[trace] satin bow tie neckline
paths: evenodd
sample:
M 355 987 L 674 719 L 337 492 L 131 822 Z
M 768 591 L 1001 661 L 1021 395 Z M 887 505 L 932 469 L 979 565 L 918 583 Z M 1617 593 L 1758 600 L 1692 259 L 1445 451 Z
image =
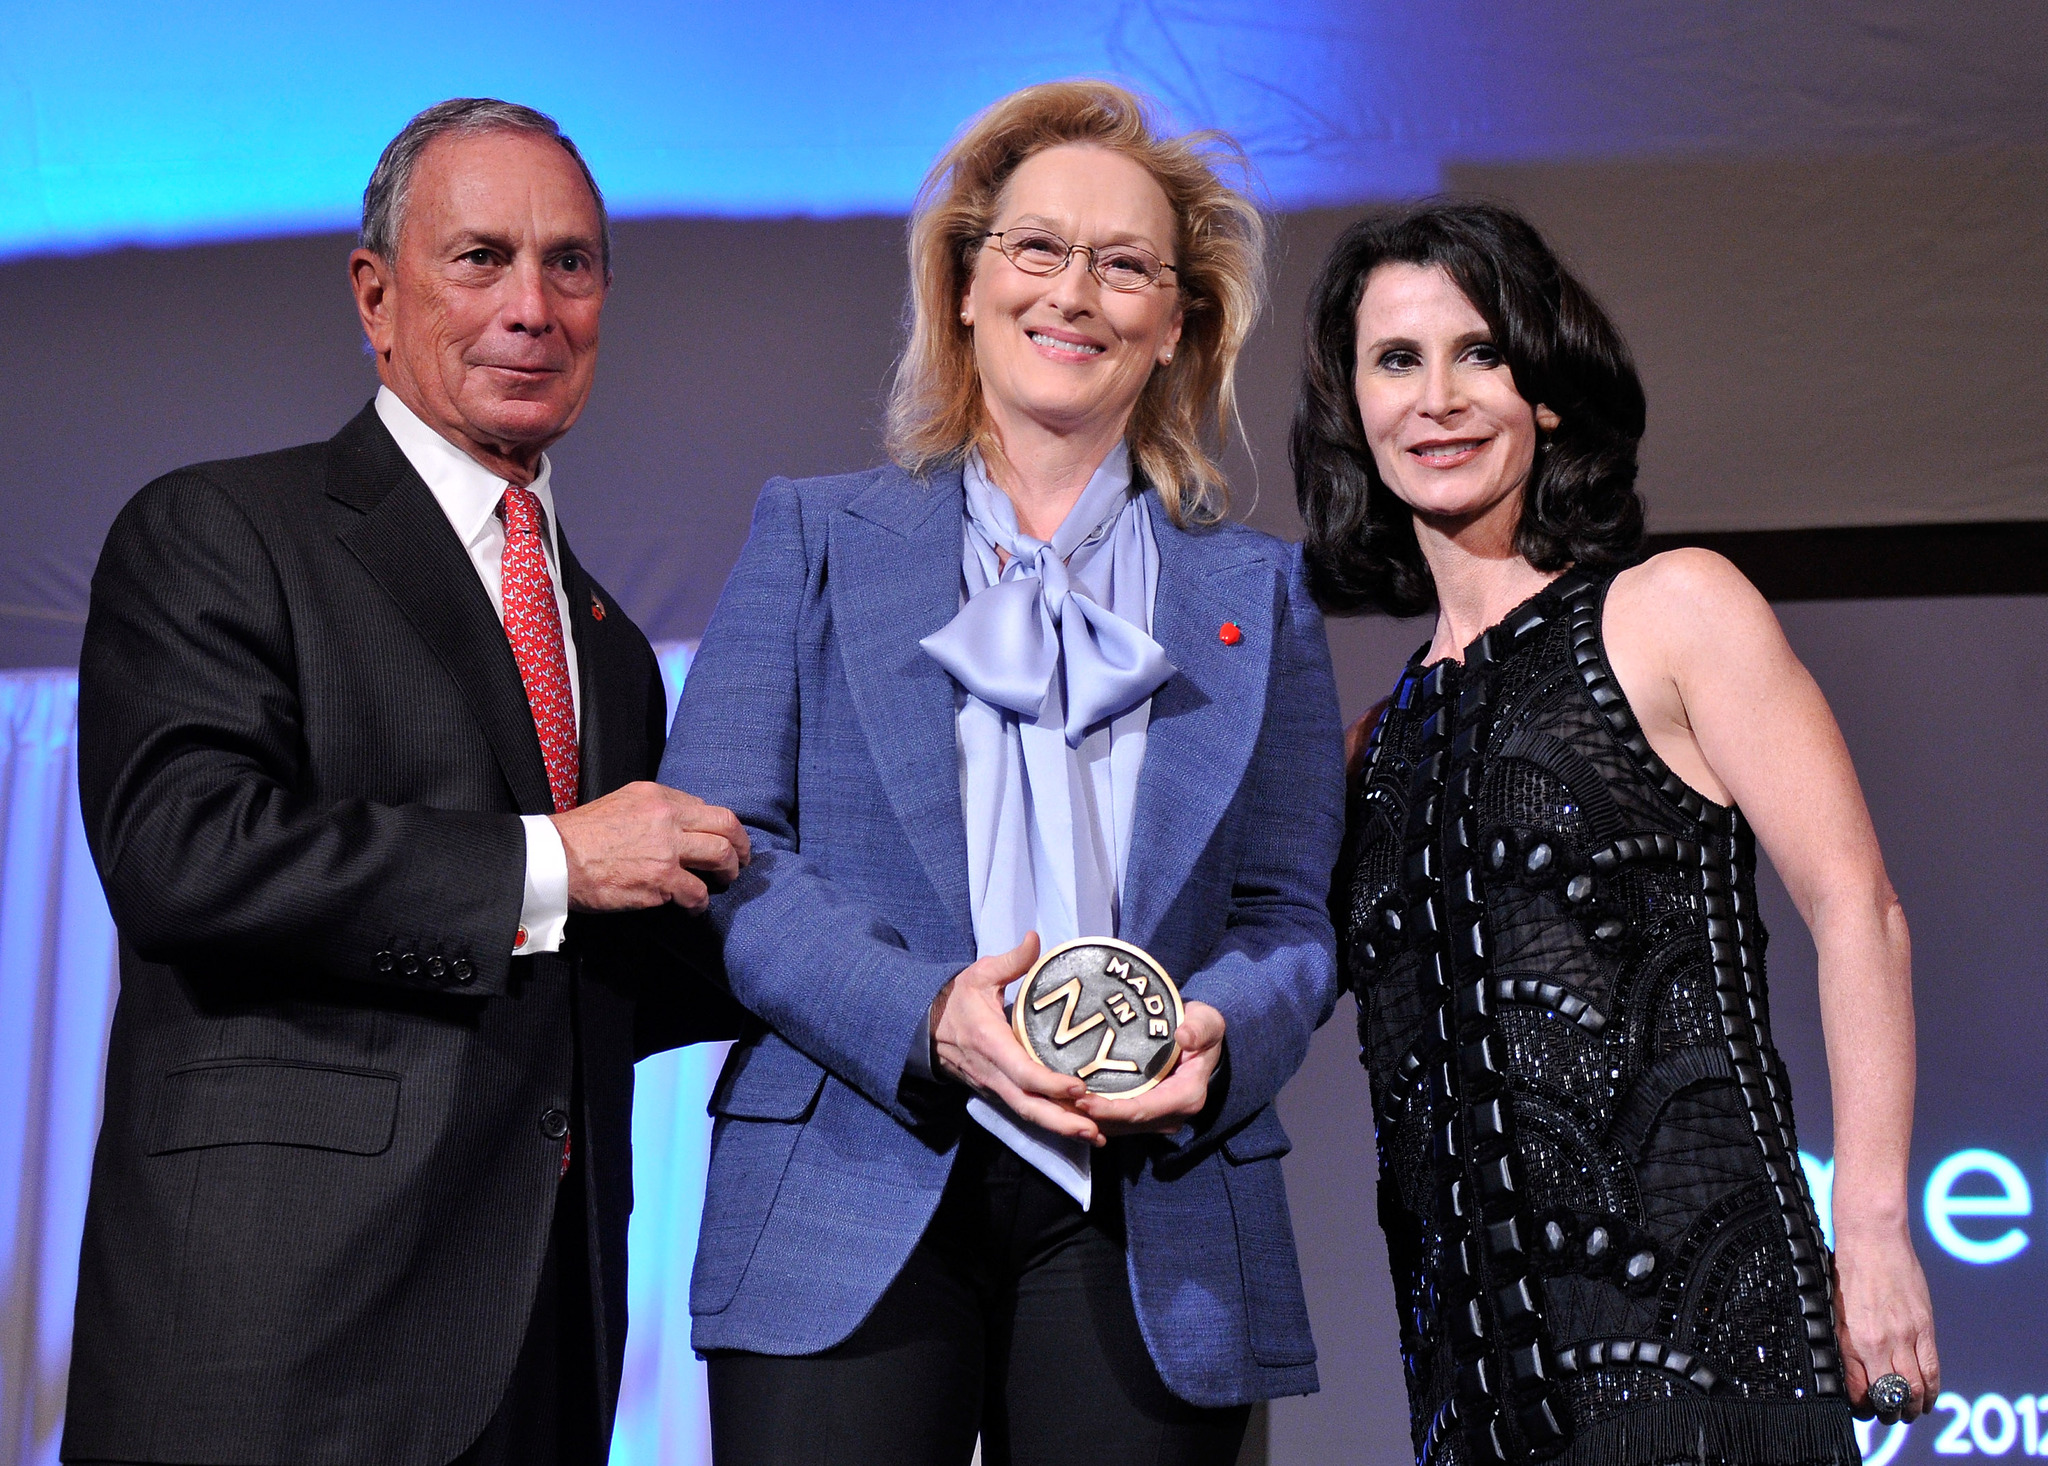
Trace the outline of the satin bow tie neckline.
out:
M 968 465 L 964 482 L 969 532 L 1009 557 L 996 581 L 973 595 L 949 624 L 920 643 L 972 695 L 1030 720 L 1039 720 L 1060 675 L 1065 742 L 1078 748 L 1088 730 L 1130 709 L 1152 694 L 1175 670 L 1156 641 L 1140 626 L 1111 610 L 1101 599 L 1116 545 L 1098 543 L 1136 527 L 1119 525 L 1124 516 L 1145 513 L 1141 498 L 1130 489 L 1127 454 L 1121 446 L 1096 474 L 1050 540 L 1038 540 L 1018 528 L 1013 505 L 975 461 Z M 1070 567 L 1078 551 L 1096 545 L 1084 568 Z

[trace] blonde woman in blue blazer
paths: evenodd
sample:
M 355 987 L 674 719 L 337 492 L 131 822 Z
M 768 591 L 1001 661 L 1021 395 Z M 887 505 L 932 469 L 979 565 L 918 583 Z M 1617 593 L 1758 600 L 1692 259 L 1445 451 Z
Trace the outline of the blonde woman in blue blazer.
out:
M 717 1118 L 692 1298 L 695 1346 L 709 1358 L 714 1453 L 721 1466 L 807 1463 L 966 1466 L 979 1435 L 987 1463 L 1231 1463 L 1253 1401 L 1317 1388 L 1280 1166 L 1289 1144 L 1272 1106 L 1337 991 L 1327 892 L 1342 830 L 1341 734 L 1324 633 L 1294 548 L 1223 519 L 1223 480 L 1205 449 L 1230 410 L 1234 359 L 1260 307 L 1263 233 L 1257 209 L 1217 176 L 1217 148 L 1157 132 L 1139 99 L 1103 83 L 1062 83 L 1015 93 L 978 119 L 933 169 L 912 222 L 913 322 L 891 409 L 892 467 L 768 487 L 689 678 L 662 775 L 735 811 L 750 829 L 753 863 L 713 904 L 733 993 L 759 1023 L 735 1048 L 711 1105 Z M 1003 996 L 1046 945 L 1112 935 L 1146 948 L 1181 982 L 1187 1002 L 1178 1066 L 1149 1094 L 1106 1100 L 1031 1060 L 1007 1026 Z

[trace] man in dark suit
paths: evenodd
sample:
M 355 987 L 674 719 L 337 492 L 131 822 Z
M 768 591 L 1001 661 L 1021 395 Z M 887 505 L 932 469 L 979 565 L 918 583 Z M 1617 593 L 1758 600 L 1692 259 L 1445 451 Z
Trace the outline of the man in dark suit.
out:
M 366 192 L 362 246 L 350 258 L 354 293 L 383 385 L 375 401 L 328 443 L 181 470 L 148 485 L 116 520 L 99 563 L 81 663 L 80 774 L 87 833 L 121 933 L 121 977 L 85 1234 L 64 1452 L 66 1461 L 293 1463 L 601 1462 L 607 1446 L 623 1344 L 632 1062 L 641 1051 L 716 1031 L 729 1009 L 685 957 L 693 912 L 747 860 L 746 836 L 729 812 L 648 782 L 663 750 L 664 693 L 648 641 L 576 561 L 555 520 L 548 447 L 588 400 L 609 273 L 607 218 L 589 169 L 549 118 L 505 103 L 460 100 L 421 113 L 387 149 Z

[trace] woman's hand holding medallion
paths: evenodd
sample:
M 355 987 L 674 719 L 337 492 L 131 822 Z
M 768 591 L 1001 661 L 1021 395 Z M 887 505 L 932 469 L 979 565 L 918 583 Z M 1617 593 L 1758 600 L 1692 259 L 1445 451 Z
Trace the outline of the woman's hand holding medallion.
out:
M 932 1005 L 930 1023 L 937 1065 L 947 1075 L 1041 1129 L 1101 1146 L 1106 1138 L 1094 1120 L 1073 1106 L 1086 1092 L 1084 1081 L 1055 1072 L 1031 1057 L 1017 1039 L 1002 1005 L 1006 986 L 1027 974 L 1039 956 L 1040 940 L 1034 932 L 1009 952 L 981 957 L 942 988 Z
M 1009 952 L 982 957 L 943 987 L 931 1006 L 930 1028 L 938 1070 L 1040 1128 L 1101 1146 L 1111 1134 L 1173 1134 L 1201 1114 L 1208 1102 L 1208 1088 L 1221 1057 L 1226 1023 L 1221 1013 L 1209 1004 L 1188 1001 L 1176 1038 L 1181 1052 L 1168 1078 L 1140 1095 L 1130 1098 L 1091 1094 L 1082 1080 L 1058 1073 L 1034 1059 L 1018 1041 L 1003 1006 L 1005 988 L 1031 971 L 1039 956 L 1040 940 L 1034 932 Z
M 1208 1102 L 1208 1088 L 1221 1057 L 1226 1024 L 1221 1012 L 1207 1004 L 1189 1000 L 1184 1005 L 1184 1018 L 1175 1035 L 1181 1051 L 1172 1072 L 1155 1087 L 1129 1099 L 1088 1093 L 1078 1103 L 1079 1111 L 1095 1120 L 1105 1134 L 1174 1134 L 1201 1114 Z

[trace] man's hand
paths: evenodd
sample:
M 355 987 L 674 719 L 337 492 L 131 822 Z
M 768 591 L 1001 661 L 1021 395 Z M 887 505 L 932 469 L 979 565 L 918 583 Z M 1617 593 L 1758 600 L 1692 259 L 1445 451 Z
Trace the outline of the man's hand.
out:
M 692 795 L 648 781 L 629 784 L 588 804 L 550 816 L 561 837 L 567 859 L 570 910 L 590 912 L 651 908 L 671 902 L 693 913 L 705 910 L 711 890 L 729 884 L 751 857 L 747 832 L 732 811 L 708 804 Z
M 931 1031 L 940 1069 L 986 1098 L 997 1101 L 1018 1117 L 1056 1134 L 1082 1139 L 1097 1147 L 1106 1141 L 1094 1121 L 1073 1107 L 1086 1091 L 1082 1080 L 1059 1074 L 1033 1059 L 1017 1039 L 1002 1005 L 1007 984 L 1025 975 L 1038 957 L 1040 941 L 1032 932 L 1008 953 L 980 958 L 941 989 L 931 1008 Z
M 1208 1088 L 1221 1057 L 1226 1024 L 1223 1015 L 1212 1006 L 1196 1001 L 1185 1003 L 1183 1020 L 1175 1035 L 1181 1051 L 1171 1074 L 1154 1088 L 1131 1099 L 1089 1093 L 1077 1107 L 1094 1120 L 1105 1134 L 1173 1134 L 1201 1114 L 1208 1101 Z

